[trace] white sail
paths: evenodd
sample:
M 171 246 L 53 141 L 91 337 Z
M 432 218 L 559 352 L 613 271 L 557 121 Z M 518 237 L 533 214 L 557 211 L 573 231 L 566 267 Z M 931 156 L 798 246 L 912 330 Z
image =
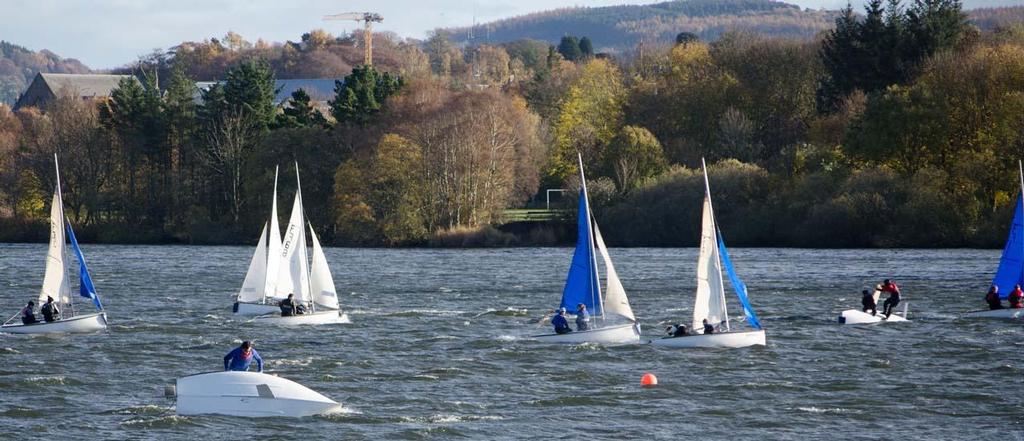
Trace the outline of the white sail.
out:
M 277 206 L 277 169 L 275 169 L 275 177 L 270 224 L 268 239 L 266 259 L 266 278 L 261 298 L 265 297 L 274 297 L 282 259 L 282 240 L 281 240 Z
M 265 224 L 261 233 L 259 241 L 255 251 L 252 257 L 243 283 L 237 297 L 238 302 L 254 303 L 263 300 L 263 291 L 268 272 L 267 263 L 268 259 L 267 254 L 266 240 L 267 234 L 267 225 Z
M 50 239 L 43 283 L 38 300 L 38 305 L 45 303 L 48 296 L 53 297 L 55 301 L 62 305 L 67 305 L 71 303 L 69 283 L 65 260 L 65 236 L 62 201 L 59 184 L 58 184 L 53 195 L 50 218 Z
M 700 254 L 697 266 L 697 287 L 694 306 L 693 329 L 699 332 L 703 329 L 703 320 L 707 319 L 710 324 L 716 325 L 727 319 L 727 315 L 721 266 L 717 245 L 715 224 L 711 206 L 710 197 L 706 196 L 703 204 L 702 225 L 702 233 L 700 247 Z
M 290 294 L 295 294 L 297 301 L 304 299 L 303 286 L 302 280 L 308 279 L 305 268 L 305 244 L 304 240 L 302 207 L 299 193 L 297 192 L 293 206 L 291 216 L 283 237 L 281 253 L 281 263 L 273 295 L 276 298 L 281 299 L 285 298 Z
M 604 295 L 604 303 L 603 307 L 606 314 L 615 314 L 626 318 L 632 321 L 636 320 L 630 305 L 625 291 L 615 269 L 602 236 L 596 222 L 593 222 L 594 229 L 593 229 L 598 250 L 602 257 L 605 265 L 606 279 L 606 289 Z
M 310 224 L 310 231 L 312 242 L 313 251 L 311 268 L 310 273 L 310 287 L 313 302 L 319 307 L 336 310 L 340 308 L 336 290 L 326 257 L 315 233 Z

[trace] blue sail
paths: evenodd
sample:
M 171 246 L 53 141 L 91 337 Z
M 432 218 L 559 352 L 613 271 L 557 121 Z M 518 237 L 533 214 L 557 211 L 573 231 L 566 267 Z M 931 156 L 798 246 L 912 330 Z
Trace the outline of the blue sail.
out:
M 585 193 L 581 189 L 579 199 L 577 244 L 569 270 L 564 288 L 560 307 L 566 308 L 569 313 L 576 311 L 577 305 L 581 303 L 586 305 L 588 312 L 592 315 L 601 315 L 598 291 L 598 279 L 594 262 L 593 247 L 590 242 L 591 233 Z
M 763 329 L 749 301 L 747 294 L 747 289 L 745 285 L 735 272 L 722 236 L 720 232 L 717 234 L 719 251 L 723 266 L 727 274 L 733 288 L 742 305 L 747 320 L 750 326 L 756 329 Z
M 1022 284 L 1024 272 L 1022 268 L 1022 255 L 1024 255 L 1024 218 L 1022 214 L 1022 199 L 1018 198 L 1010 231 L 1002 254 L 997 272 L 992 281 L 992 285 L 998 286 L 1000 297 L 1005 300 L 1016 284 Z
M 93 302 L 97 309 L 102 311 L 103 308 L 94 286 L 83 255 L 79 247 L 77 240 L 69 221 L 66 225 L 69 239 L 80 265 L 80 296 L 92 299 Z

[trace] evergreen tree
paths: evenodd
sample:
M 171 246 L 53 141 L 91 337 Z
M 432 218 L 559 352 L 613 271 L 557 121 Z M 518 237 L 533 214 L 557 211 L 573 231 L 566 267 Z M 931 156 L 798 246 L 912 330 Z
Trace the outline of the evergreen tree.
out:
M 695 34 L 690 32 L 681 32 L 676 35 L 675 42 L 678 46 L 680 44 L 687 44 L 699 41 L 699 37 Z
M 859 56 L 859 50 L 857 42 L 858 32 L 858 23 L 852 7 L 849 3 L 835 20 L 835 28 L 828 33 L 823 42 L 820 54 L 823 66 L 828 74 L 818 92 L 817 98 L 819 111 L 830 112 L 836 110 L 840 101 L 855 88 L 855 80 L 854 76 L 856 71 L 855 61 Z
M 913 4 L 906 12 L 906 20 L 907 30 L 911 40 L 909 47 L 909 55 L 917 61 L 933 55 L 940 50 L 952 47 L 959 42 L 968 26 L 966 16 L 962 11 L 962 5 L 960 0 L 914 0 Z
M 226 73 L 226 80 L 223 87 L 225 102 L 233 111 L 241 111 L 253 118 L 259 128 L 265 130 L 271 125 L 275 118 L 276 111 L 274 103 L 275 95 L 275 76 L 266 60 L 261 58 L 244 60 Z
M 582 58 L 589 58 L 594 56 L 594 51 L 593 46 L 591 41 L 588 37 L 584 36 L 579 41 L 579 46 Z
M 576 36 L 565 35 L 567 36 L 563 36 L 558 46 L 558 51 L 565 60 L 576 62 L 582 57 L 579 41 Z
M 342 81 L 335 81 L 335 99 L 330 102 L 332 116 L 340 123 L 347 122 L 355 123 L 361 126 L 367 125 L 379 111 L 382 104 L 386 99 L 399 91 L 403 83 L 400 77 L 394 76 L 389 73 L 379 73 L 371 66 L 358 66 Z
M 327 122 L 322 113 L 311 105 L 311 98 L 306 91 L 300 88 L 293 92 L 289 103 L 277 117 L 277 127 L 296 128 L 316 126 L 323 127 L 327 126 Z

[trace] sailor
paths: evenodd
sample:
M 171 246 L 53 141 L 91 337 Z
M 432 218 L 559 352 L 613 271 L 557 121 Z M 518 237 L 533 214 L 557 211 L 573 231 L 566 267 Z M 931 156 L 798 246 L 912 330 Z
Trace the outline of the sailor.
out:
M 43 316 L 45 322 L 52 322 L 60 319 L 60 311 L 52 297 L 48 296 L 45 304 L 41 306 L 41 312 Z
M 704 334 L 714 334 L 715 332 L 714 326 L 707 321 L 706 317 L 703 321 Z
M 227 354 L 224 358 L 224 367 L 225 371 L 247 371 L 254 360 L 257 364 L 257 372 L 262 372 L 263 368 L 263 363 L 262 359 L 258 353 L 253 347 L 250 341 L 243 341 L 240 347 L 236 348 Z
M 279 302 L 278 305 L 281 311 L 281 316 L 290 316 L 295 315 L 295 304 L 293 299 L 294 295 L 293 293 L 289 293 L 287 298 Z
M 22 323 L 26 325 L 33 324 L 38 322 L 34 314 L 34 301 L 28 301 L 27 306 L 22 309 L 21 314 Z
M 879 289 L 881 291 L 890 293 L 890 294 L 883 304 L 883 308 L 886 319 L 888 319 L 891 314 L 893 309 L 900 303 L 900 290 L 896 284 L 889 279 L 885 279 Z
M 588 313 L 584 304 L 580 303 L 577 307 L 577 316 L 575 321 L 577 329 L 577 331 L 585 331 L 589 329 L 590 322 L 590 318 Z
M 682 324 L 678 324 L 672 325 L 666 328 L 667 333 L 669 337 L 680 337 L 687 336 L 688 334 L 686 326 Z
M 989 290 L 985 296 L 985 301 L 988 303 L 990 310 L 994 310 L 1003 309 L 1004 307 L 1001 302 L 1000 296 L 998 292 L 998 285 L 992 285 Z
M 877 306 L 872 293 L 867 289 L 862 290 L 862 303 L 863 307 L 862 312 L 866 312 L 871 309 L 873 317 L 877 312 Z
M 552 318 L 551 322 L 554 328 L 555 333 L 560 334 L 564 334 L 572 332 L 572 330 L 565 316 L 566 310 L 563 306 L 557 312 L 557 314 Z
M 1024 308 L 1024 291 L 1022 291 L 1021 286 L 1017 284 L 1012 292 L 1008 296 L 1009 308 Z

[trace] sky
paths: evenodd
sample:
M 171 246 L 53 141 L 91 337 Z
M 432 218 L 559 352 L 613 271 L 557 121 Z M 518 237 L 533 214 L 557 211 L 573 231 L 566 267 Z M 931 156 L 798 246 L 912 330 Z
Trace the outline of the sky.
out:
M 376 24 L 375 30 L 392 31 L 403 37 L 422 38 L 434 28 L 471 25 L 475 21 L 479 23 L 558 7 L 653 3 L 658 1 L 614 0 L 357 0 L 349 1 L 297 0 L 0 0 L 0 39 L 35 50 L 47 49 L 65 58 L 76 58 L 94 69 L 107 69 L 125 65 L 156 49 L 165 49 L 184 41 L 197 41 L 212 37 L 223 37 L 230 29 L 250 41 L 261 39 L 270 42 L 297 41 L 303 33 L 315 28 L 323 28 L 334 34 L 358 29 L 361 25 L 355 22 L 323 22 L 322 17 L 327 14 L 370 11 L 380 13 L 385 22 Z M 836 9 L 845 6 L 847 0 L 788 0 L 793 4 L 812 9 Z M 982 7 L 1024 5 L 1024 0 L 963 0 L 966 7 Z

